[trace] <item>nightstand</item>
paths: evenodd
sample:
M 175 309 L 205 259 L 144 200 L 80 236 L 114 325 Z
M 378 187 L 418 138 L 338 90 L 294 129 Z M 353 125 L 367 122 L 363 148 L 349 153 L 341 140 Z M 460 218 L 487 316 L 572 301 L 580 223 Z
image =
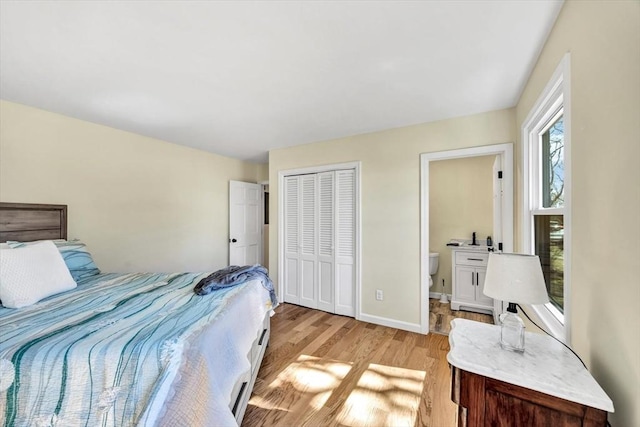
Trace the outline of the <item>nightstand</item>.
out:
M 451 322 L 452 328 L 449 339 L 451 349 L 446 358 L 451 365 L 452 387 L 452 400 L 459 405 L 458 416 L 458 425 L 471 427 L 488 425 L 497 426 L 606 426 L 607 412 L 614 412 L 613 403 L 577 357 L 559 342 L 548 336 L 530 332 L 525 333 L 525 353 L 510 352 L 500 347 L 500 327 L 463 319 L 456 319 Z

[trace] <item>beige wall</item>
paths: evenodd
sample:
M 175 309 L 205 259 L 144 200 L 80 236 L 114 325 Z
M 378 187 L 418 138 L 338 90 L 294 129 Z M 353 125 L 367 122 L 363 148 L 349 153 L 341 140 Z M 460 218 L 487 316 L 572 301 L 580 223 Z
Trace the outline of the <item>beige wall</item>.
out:
M 516 139 L 514 110 L 509 109 L 466 117 L 401 128 L 335 140 L 270 151 L 270 229 L 270 274 L 278 282 L 278 191 L 278 172 L 282 170 L 361 160 L 362 276 L 362 294 L 361 305 L 363 313 L 414 324 L 420 324 L 420 153 L 510 142 Z M 375 301 L 375 289 L 384 290 L 384 301 Z
M 0 105 L 0 200 L 8 202 L 56 203 L 69 205 L 69 238 L 79 238 L 86 242 L 102 271 L 203 271 L 225 266 L 228 262 L 228 180 L 256 181 L 257 165 L 82 121 L 13 103 L 2 101 Z
M 610 418 L 614 426 L 640 425 L 640 338 L 640 285 L 638 272 L 640 253 L 640 69 L 640 1 L 567 1 L 514 110 L 500 111 L 272 151 L 269 168 L 271 200 L 270 272 L 278 280 L 277 176 L 279 170 L 350 161 L 362 161 L 362 312 L 410 323 L 419 323 L 420 250 L 419 239 L 419 153 L 515 141 L 525 118 L 565 52 L 571 51 L 573 208 L 571 324 L 574 347 L 613 400 L 617 412 Z M 227 264 L 227 180 L 232 179 L 254 181 L 264 178 L 257 166 L 2 101 L 0 105 L 0 200 L 69 204 L 70 236 L 82 238 L 89 244 L 100 266 L 106 270 L 204 270 Z M 375 301 L 374 289 L 384 289 L 386 301 Z M 515 157 L 519 176 L 521 151 L 517 145 Z
M 268 163 L 264 163 L 260 164 L 256 164 L 257 171 L 256 174 L 256 180 L 258 183 L 262 183 L 269 180 L 269 167 Z
M 519 129 L 564 54 L 571 52 L 572 154 L 573 202 L 571 219 L 573 228 L 572 249 L 571 322 L 572 345 L 589 366 L 592 373 L 613 400 L 616 411 L 610 419 L 614 426 L 640 426 L 640 281 L 638 271 L 640 264 L 640 69 L 640 1 L 567 1 L 564 6 L 517 105 L 517 125 Z
M 474 230 L 478 240 L 485 244 L 487 236 L 493 235 L 493 165 L 496 156 L 482 156 L 466 158 L 432 161 L 429 166 L 430 180 L 429 223 L 430 221 L 429 242 L 430 251 L 440 253 L 438 273 L 433 276 L 435 282 L 430 292 L 442 292 L 442 280 L 445 280 L 445 293 L 452 294 L 452 266 L 451 249 L 445 245 L 452 239 L 471 239 Z

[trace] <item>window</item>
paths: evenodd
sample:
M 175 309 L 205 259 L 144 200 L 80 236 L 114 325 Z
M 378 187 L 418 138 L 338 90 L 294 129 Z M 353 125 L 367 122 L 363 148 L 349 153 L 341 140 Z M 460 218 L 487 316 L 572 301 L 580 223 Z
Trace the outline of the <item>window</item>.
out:
M 564 313 L 564 165 L 564 122 L 561 110 L 546 129 L 539 136 L 535 150 L 536 169 L 529 172 L 532 184 L 539 184 L 540 190 L 534 193 L 532 199 L 531 212 L 533 227 L 533 252 L 540 257 L 544 276 L 550 301 L 560 313 Z
M 568 267 L 570 260 L 570 172 L 569 168 L 570 136 L 570 120 L 568 72 L 569 58 L 567 54 L 560 65 L 523 126 L 523 252 L 539 255 L 550 301 L 547 305 L 531 307 L 534 312 L 553 334 L 567 342 L 569 338 L 569 330 L 568 326 L 570 271 Z

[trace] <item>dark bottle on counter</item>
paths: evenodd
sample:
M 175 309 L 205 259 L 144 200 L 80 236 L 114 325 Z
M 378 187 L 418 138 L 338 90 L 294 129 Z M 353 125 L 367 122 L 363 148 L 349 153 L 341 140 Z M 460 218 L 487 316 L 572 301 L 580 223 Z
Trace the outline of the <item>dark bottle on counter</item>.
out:
M 486 240 L 487 246 L 491 247 L 492 245 L 493 247 L 493 244 L 491 236 L 488 236 Z

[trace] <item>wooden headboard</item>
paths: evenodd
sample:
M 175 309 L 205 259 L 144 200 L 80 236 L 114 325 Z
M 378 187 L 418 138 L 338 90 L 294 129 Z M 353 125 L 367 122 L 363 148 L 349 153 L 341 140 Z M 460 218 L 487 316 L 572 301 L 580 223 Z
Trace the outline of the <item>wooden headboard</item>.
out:
M 22 241 L 26 241 L 60 239 L 67 239 L 67 205 L 39 204 L 11 203 L 0 202 L 0 242 L 5 242 L 9 240 Z

